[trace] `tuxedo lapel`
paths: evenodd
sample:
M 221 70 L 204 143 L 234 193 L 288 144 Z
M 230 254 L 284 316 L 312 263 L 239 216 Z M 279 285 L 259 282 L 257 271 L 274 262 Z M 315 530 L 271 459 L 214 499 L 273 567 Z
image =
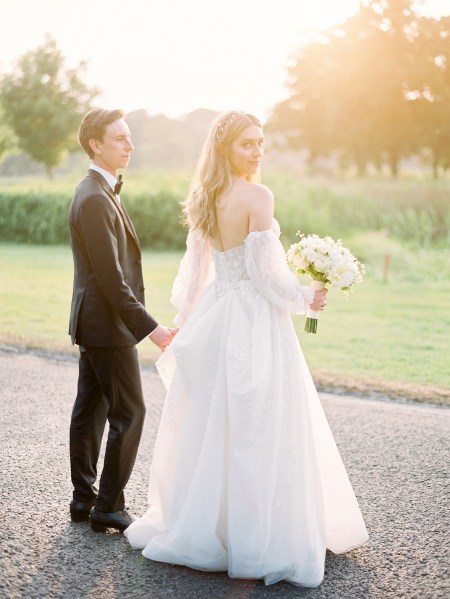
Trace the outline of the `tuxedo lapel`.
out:
M 140 250 L 140 244 L 134 226 L 125 209 L 121 202 L 118 201 L 113 191 L 108 184 L 104 178 L 101 174 L 94 170 L 90 169 L 87 175 L 93 177 L 100 184 L 102 188 L 108 196 L 120 213 L 123 220 L 125 226 L 135 241 Z
M 124 205 L 121 202 L 119 205 L 119 210 L 120 208 L 125 219 L 128 224 L 129 228 L 139 245 L 138 237 L 133 224 L 130 218 L 129 217 Z

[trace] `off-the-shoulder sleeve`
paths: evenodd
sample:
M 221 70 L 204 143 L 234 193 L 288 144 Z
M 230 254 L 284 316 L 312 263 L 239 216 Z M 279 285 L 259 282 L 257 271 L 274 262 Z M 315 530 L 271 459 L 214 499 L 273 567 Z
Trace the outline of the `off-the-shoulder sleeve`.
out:
M 278 307 L 291 313 L 305 313 L 314 297 L 314 291 L 308 287 L 301 286 L 299 280 L 289 268 L 287 264 L 284 249 L 280 241 L 272 230 L 256 232 L 251 232 L 245 240 L 245 257 L 247 271 L 252 282 L 262 295 Z
M 194 309 L 199 300 L 204 289 L 214 277 L 214 266 L 210 244 L 209 240 L 204 237 L 199 230 L 190 230 L 188 234 L 186 244 L 187 248 L 185 254 L 180 263 L 179 270 L 174 282 L 172 290 L 171 302 L 179 312 L 174 319 L 176 325 L 181 326 Z

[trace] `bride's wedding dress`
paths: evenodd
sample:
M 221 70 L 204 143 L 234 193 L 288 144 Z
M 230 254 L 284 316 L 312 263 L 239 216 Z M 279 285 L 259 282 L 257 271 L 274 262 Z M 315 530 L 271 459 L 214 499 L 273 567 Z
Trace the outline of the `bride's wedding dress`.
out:
M 215 251 L 197 232 L 189 232 L 186 252 L 175 280 L 172 301 L 179 310 L 180 331 L 157 365 L 168 389 L 152 463 L 148 511 L 124 532 L 132 546 L 148 558 L 208 571 L 227 571 L 232 578 L 263 578 L 267 585 L 282 580 L 309 587 L 318 586 L 323 578 L 326 547 L 338 554 L 362 544 L 368 537 L 359 507 L 330 430 L 288 313 L 304 312 L 314 292 L 301 286 L 287 266 L 276 220 L 271 230 L 250 233 L 242 245 L 224 252 Z

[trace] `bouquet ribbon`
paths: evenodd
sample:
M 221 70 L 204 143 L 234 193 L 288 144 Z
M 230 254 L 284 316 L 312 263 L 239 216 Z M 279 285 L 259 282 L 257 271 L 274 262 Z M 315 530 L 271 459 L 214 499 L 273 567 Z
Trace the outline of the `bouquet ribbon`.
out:
M 315 311 L 308 308 L 306 315 L 305 328 L 304 330 L 309 333 L 317 333 L 317 321 L 320 315 L 320 311 Z M 325 283 L 321 281 L 317 280 L 313 280 L 310 284 L 310 288 L 311 288 L 315 291 L 323 289 L 326 287 Z

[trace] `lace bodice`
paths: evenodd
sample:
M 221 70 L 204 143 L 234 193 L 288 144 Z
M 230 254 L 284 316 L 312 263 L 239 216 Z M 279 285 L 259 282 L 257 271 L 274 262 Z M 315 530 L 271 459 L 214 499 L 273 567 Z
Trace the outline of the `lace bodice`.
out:
M 215 277 L 217 282 L 224 284 L 227 282 L 233 283 L 250 279 L 246 265 L 246 250 L 248 243 L 253 237 L 257 237 L 269 231 L 250 232 L 242 244 L 234 248 L 223 251 L 219 251 L 212 248 L 212 252 L 215 268 Z M 273 219 L 272 227 L 270 232 L 278 239 L 280 235 L 280 228 L 277 220 Z
M 245 261 L 245 245 L 243 244 L 229 250 L 220 252 L 214 249 L 212 251 L 214 261 L 216 281 L 224 284 L 228 282 L 233 283 L 245 280 L 249 280 L 249 276 L 247 272 Z

